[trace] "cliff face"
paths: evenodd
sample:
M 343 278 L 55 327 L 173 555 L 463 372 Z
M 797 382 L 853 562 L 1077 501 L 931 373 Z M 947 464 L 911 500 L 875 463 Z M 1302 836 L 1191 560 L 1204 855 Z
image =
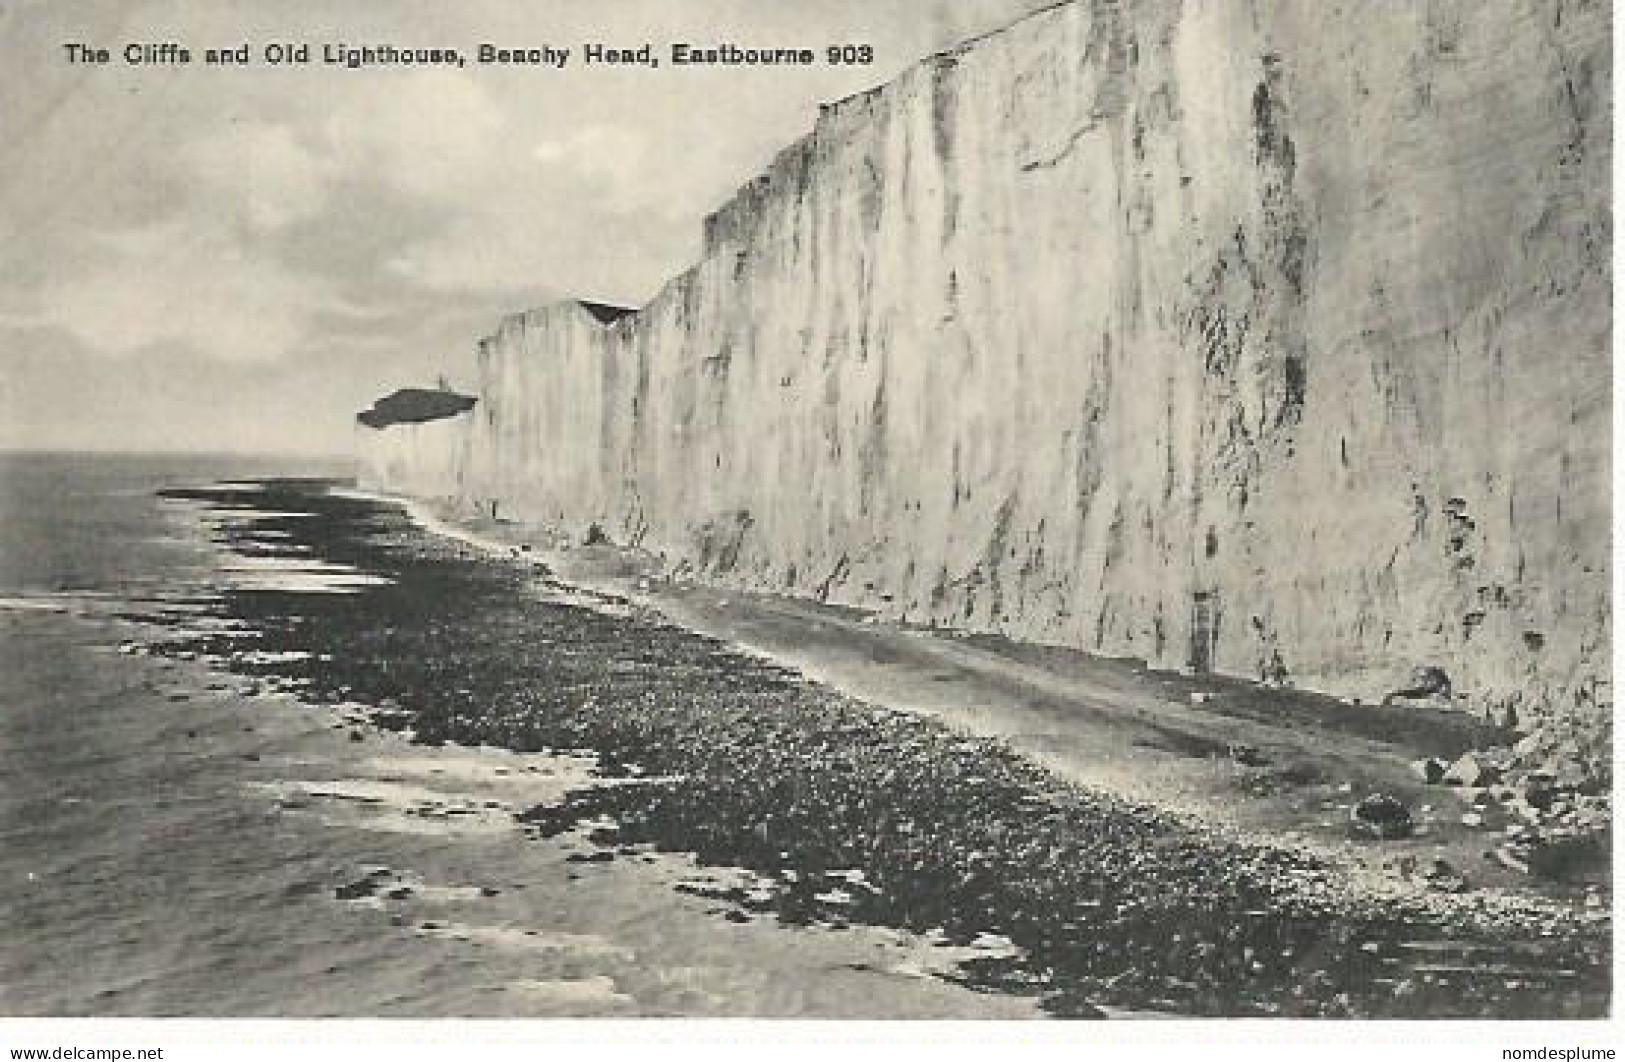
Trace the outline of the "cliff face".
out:
M 615 319 L 570 302 L 509 319 L 481 345 L 479 406 L 457 419 L 363 434 L 368 477 L 389 489 L 462 499 L 579 534 L 592 523 L 703 578 L 881 608 L 898 615 L 1366 697 L 1404 685 L 1414 666 L 1439 666 L 1478 706 L 1517 703 L 1521 712 L 1603 714 L 1609 663 L 1611 12 L 1602 0 L 1417 0 L 1413 3 L 1077 0 L 925 62 L 885 87 L 825 108 L 816 129 L 707 222 L 703 259 L 636 314 Z

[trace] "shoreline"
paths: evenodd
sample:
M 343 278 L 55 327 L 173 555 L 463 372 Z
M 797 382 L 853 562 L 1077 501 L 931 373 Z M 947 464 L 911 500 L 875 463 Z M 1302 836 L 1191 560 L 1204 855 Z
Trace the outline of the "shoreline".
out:
M 357 705 L 315 711 L 269 681 L 225 674 L 218 662 L 152 652 L 174 629 L 66 606 L 0 612 L 13 671 L 7 677 L 26 714 L 67 714 L 74 722 L 24 727 L 20 747 L 54 771 L 28 778 L 16 800 L 37 812 L 5 831 L 19 911 L 30 915 L 10 945 L 19 973 L 0 992 L 16 1019 L 390 1019 L 871 1018 L 1023 1020 L 1039 1016 L 1032 1000 L 976 994 L 947 976 L 956 960 L 988 953 L 880 930 L 813 937 L 762 919 L 718 930 L 706 892 L 730 887 L 730 876 L 655 854 L 591 863 L 595 846 L 577 831 L 539 842 L 520 821 L 521 812 L 589 782 L 589 762 L 554 754 L 521 755 L 491 746 L 430 746 L 370 723 Z M 164 755 L 125 755 L 112 770 L 82 761 L 101 733 L 103 742 Z M 157 822 L 174 844 L 110 846 L 106 837 L 139 838 Z M 147 877 L 171 882 L 162 898 L 128 884 Z M 72 674 L 42 691 L 40 675 Z M 97 706 L 117 704 L 112 723 Z
M 588 864 L 662 853 L 757 875 L 758 886 L 704 891 L 728 923 L 763 918 L 820 932 L 878 925 L 963 945 L 1002 940 L 1010 951 L 968 960 L 948 980 L 1000 995 L 1031 996 L 1050 1015 L 1080 1017 L 1152 1010 L 1193 1015 L 1577 1017 L 1604 1013 L 1609 1002 L 1607 914 L 1548 899 L 1481 890 L 1457 897 L 1355 881 L 1347 867 L 1276 838 L 1204 823 L 1158 804 L 1067 779 L 1003 738 L 989 738 L 945 715 L 895 710 L 837 689 L 601 590 L 609 581 L 648 578 L 612 551 L 591 553 L 601 577 L 561 583 L 541 576 L 540 556 L 517 545 L 484 550 L 514 528 L 466 527 L 456 541 L 429 532 L 396 500 L 379 502 L 292 481 L 267 481 L 258 492 L 210 488 L 173 493 L 213 505 L 265 512 L 221 544 L 254 552 L 269 542 L 383 579 L 348 596 L 261 591 L 231 599 L 227 612 L 255 636 L 203 636 L 164 650 L 203 655 L 236 673 L 289 681 L 307 703 L 368 705 L 373 724 L 427 746 L 496 746 L 515 752 L 589 753 L 598 765 L 594 783 L 519 816 L 541 840 L 577 832 L 595 847 Z M 1280 772 L 1178 746 L 1173 733 L 1136 718 L 1125 735 L 1150 732 L 1174 747 L 1132 745 L 1143 769 L 1184 759 L 1232 785 Z M 900 672 L 890 650 L 910 635 L 852 619 L 864 637 L 848 640 L 841 625 L 805 622 L 765 632 L 806 642 L 809 629 L 833 636 L 803 649 L 864 647 L 881 673 Z M 277 654 L 293 663 L 253 664 L 240 650 Z M 1417 851 L 1418 839 L 1379 846 L 1387 852 Z
M 1469 716 L 1438 710 L 1352 704 L 1316 693 L 1260 687 L 1237 679 L 1153 671 L 1138 662 L 1093 657 L 1081 652 L 950 630 L 909 627 L 852 608 L 669 578 L 652 558 L 611 545 L 561 545 L 558 538 L 523 524 L 460 513 L 454 505 L 354 488 L 350 497 L 400 507 L 417 527 L 500 560 L 541 566 L 548 580 L 586 595 L 585 607 L 636 608 L 864 703 L 932 719 L 980 738 L 990 738 L 1065 781 L 1148 805 L 1237 841 L 1302 853 L 1337 866 L 1352 890 L 1369 900 L 1400 899 L 1450 909 L 1467 907 L 1500 917 L 1602 919 L 1612 912 L 1606 878 L 1580 886 L 1531 878 L 1489 858 L 1490 833 L 1459 820 L 1475 812 L 1477 791 L 1424 783 L 1411 765 L 1419 757 L 1466 753 L 1491 730 Z M 1394 795 L 1420 810 L 1418 836 L 1402 843 L 1350 837 L 1349 808 L 1372 791 Z M 1402 869 L 1406 859 L 1442 859 L 1473 886 L 1464 896 L 1441 893 Z M 1384 722 L 1384 715 L 1417 744 L 1357 733 L 1351 719 L 1379 732 Z M 1273 708 L 1285 712 L 1278 720 L 1260 716 Z M 1349 714 L 1327 726 L 1327 712 Z

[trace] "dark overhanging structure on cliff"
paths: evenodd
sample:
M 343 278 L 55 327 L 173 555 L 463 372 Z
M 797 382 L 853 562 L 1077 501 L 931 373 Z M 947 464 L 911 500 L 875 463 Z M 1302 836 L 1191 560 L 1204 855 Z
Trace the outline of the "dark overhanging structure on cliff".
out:
M 602 324 L 609 325 L 625 317 L 635 314 L 638 311 L 634 308 L 587 300 L 573 300 Z

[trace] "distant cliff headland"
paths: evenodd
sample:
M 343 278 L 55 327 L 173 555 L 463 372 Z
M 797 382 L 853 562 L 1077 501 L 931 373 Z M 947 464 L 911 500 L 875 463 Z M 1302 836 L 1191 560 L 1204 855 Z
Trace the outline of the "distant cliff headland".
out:
M 432 390 L 416 388 L 403 388 L 374 402 L 373 406 L 357 415 L 357 421 L 363 426 L 374 429 L 381 429 L 397 425 L 428 423 L 465 413 L 474 407 L 478 399 L 443 389 Z
M 508 318 L 479 345 L 479 385 L 464 399 L 391 396 L 360 417 L 364 480 L 383 489 L 478 507 L 581 539 L 592 527 L 692 578 L 873 608 L 889 615 L 1358 697 L 1447 698 L 1587 757 L 1603 754 L 1611 710 L 1610 479 L 1611 12 L 1604 1 L 1328 5 L 1266 0 L 1200 4 L 1074 0 L 920 63 L 886 86 L 825 106 L 815 128 L 706 221 L 703 257 L 637 312 L 570 301 Z

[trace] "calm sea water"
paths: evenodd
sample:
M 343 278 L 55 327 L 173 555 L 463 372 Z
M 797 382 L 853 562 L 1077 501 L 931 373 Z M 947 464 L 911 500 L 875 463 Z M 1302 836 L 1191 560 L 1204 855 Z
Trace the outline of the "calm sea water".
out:
M 937 976 L 955 957 L 937 942 L 877 928 L 836 931 L 732 921 L 678 886 L 726 879 L 728 872 L 666 856 L 583 864 L 581 839 L 528 837 L 514 816 L 585 782 L 593 765 L 577 758 L 451 747 L 425 748 L 369 727 L 347 707 L 315 706 L 196 661 L 168 659 L 143 650 L 181 625 L 217 622 L 206 606 L 227 588 L 311 579 L 298 558 L 247 559 L 227 552 L 214 533 L 247 515 L 159 497 L 158 489 L 278 475 L 344 476 L 343 464 L 248 458 L 0 454 L 0 920 L 0 1015 L 401 1016 L 547 1016 L 714 1015 L 957 1017 L 1030 1016 L 1033 1001 L 974 993 Z
M 348 476 L 347 461 L 241 456 L 0 453 L 0 593 L 67 591 L 116 593 L 194 578 L 209 565 L 207 543 L 178 521 L 175 513 L 159 504 L 156 494 L 161 488 L 271 475 Z

